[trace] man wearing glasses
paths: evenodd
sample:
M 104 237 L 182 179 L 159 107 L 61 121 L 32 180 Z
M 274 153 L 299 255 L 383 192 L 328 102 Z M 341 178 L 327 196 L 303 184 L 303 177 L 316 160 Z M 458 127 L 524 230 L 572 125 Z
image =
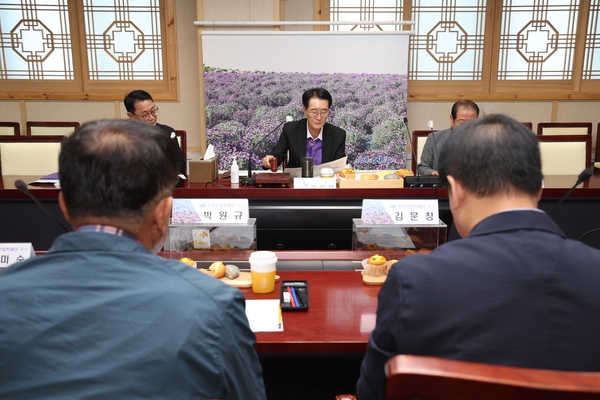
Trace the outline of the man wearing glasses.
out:
M 185 175 L 185 159 L 178 142 L 174 129 L 169 126 L 157 123 L 157 117 L 159 108 L 155 105 L 152 96 L 147 92 L 143 90 L 134 90 L 127 95 L 124 99 L 124 103 L 129 118 L 144 122 L 159 128 L 168 136 L 172 139 L 177 146 L 178 170 L 180 175 Z
M 312 157 L 315 165 L 330 162 L 345 156 L 345 149 L 346 131 L 327 123 L 327 119 L 332 102 L 332 97 L 326 89 L 320 88 L 314 88 L 305 91 L 302 97 L 303 111 L 306 118 L 298 121 L 289 122 L 284 125 L 281 135 L 271 155 L 266 155 L 262 160 L 263 167 L 269 168 L 271 159 L 276 157 L 279 166 L 289 152 L 289 159 L 286 167 L 295 168 L 301 167 L 301 158 L 306 157 Z

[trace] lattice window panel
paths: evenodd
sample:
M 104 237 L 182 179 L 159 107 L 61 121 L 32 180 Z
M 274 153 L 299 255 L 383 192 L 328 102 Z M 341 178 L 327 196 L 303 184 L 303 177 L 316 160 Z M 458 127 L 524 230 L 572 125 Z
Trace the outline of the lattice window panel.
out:
M 600 79 L 600 33 L 599 29 L 600 9 L 600 0 L 591 0 L 588 22 L 588 28 L 586 37 L 583 70 L 582 79 Z
M 0 79 L 49 80 L 72 81 L 76 79 L 73 58 L 73 46 L 71 34 L 84 36 L 87 51 L 88 71 L 87 79 L 91 81 L 112 80 L 164 80 L 162 32 L 160 0 L 82 0 L 85 36 L 77 27 L 70 26 L 69 13 L 74 11 L 68 9 L 68 0 L 0 0 Z
M 403 0 L 330 0 L 330 21 L 403 21 Z M 339 31 L 360 30 L 368 31 L 373 30 L 401 30 L 402 26 L 396 25 L 374 24 L 362 24 L 358 26 L 345 25 L 331 26 L 331 30 Z
M 72 54 L 72 45 L 67 4 L 67 0 L 44 1 L 39 3 L 34 0 L 2 0 L 0 6 L 0 79 L 17 79 L 40 80 L 45 79 L 68 80 L 75 80 Z
M 159 0 L 84 0 L 84 13 L 86 46 L 88 56 L 89 80 L 163 80 L 161 24 Z
M 502 7 L 502 22 L 500 36 L 498 71 L 497 80 L 566 80 L 572 78 L 579 4 L 578 0 L 567 1 L 563 0 L 504 0 Z
M 411 37 L 409 52 L 410 56 L 409 79 L 414 80 L 473 80 L 478 81 L 482 79 L 486 0 L 413 0 L 412 11 L 412 18 L 416 23 L 416 34 Z

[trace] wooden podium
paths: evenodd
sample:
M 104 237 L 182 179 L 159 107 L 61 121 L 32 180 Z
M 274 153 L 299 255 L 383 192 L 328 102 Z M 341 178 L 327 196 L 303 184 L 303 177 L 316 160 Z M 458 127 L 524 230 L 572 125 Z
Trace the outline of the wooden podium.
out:
M 263 187 L 263 185 L 274 185 L 282 187 L 289 187 L 290 177 L 290 173 L 254 173 L 253 175 L 255 183 L 257 187 Z

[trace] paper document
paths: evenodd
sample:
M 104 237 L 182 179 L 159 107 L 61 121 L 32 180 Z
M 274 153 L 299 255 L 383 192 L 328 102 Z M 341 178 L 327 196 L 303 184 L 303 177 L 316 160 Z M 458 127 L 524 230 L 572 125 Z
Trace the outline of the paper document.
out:
M 346 167 L 347 161 L 347 156 L 338 159 L 330 162 L 320 164 L 313 167 L 313 177 L 320 177 L 320 170 L 323 168 L 332 168 L 336 173 Z M 297 168 L 286 168 L 284 172 L 290 173 L 291 178 L 301 177 L 301 168 L 299 167 Z
M 283 331 L 283 323 L 279 299 L 274 299 L 272 300 L 246 300 L 246 313 L 250 327 L 253 332 L 268 332 Z

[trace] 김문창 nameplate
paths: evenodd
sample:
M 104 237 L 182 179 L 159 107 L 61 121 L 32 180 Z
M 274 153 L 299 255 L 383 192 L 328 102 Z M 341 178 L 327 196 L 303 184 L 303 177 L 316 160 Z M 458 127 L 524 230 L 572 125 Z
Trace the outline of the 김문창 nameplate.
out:
M 364 224 L 373 225 L 382 224 L 380 225 L 391 224 L 412 226 L 419 225 L 439 225 L 439 212 L 437 199 L 409 199 L 387 200 L 378 200 L 364 199 L 362 206 L 361 220 Z

